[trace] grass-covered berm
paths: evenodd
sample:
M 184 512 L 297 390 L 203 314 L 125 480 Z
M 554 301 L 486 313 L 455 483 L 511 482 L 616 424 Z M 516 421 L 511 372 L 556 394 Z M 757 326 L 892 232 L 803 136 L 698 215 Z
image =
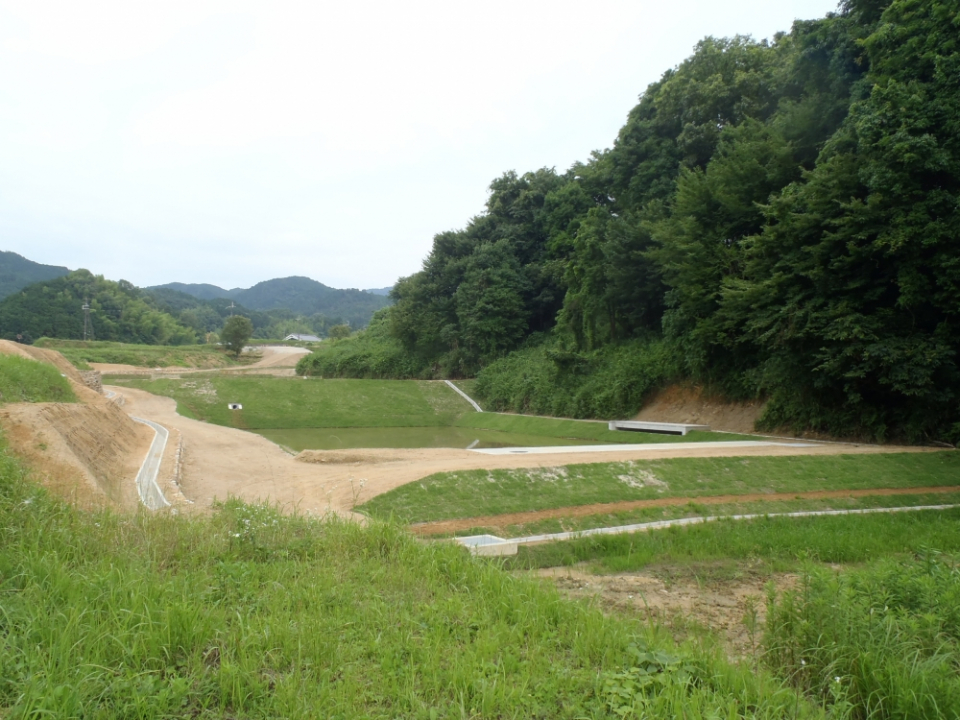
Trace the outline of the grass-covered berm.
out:
M 553 588 L 473 558 L 451 544 L 421 544 L 392 525 L 373 523 L 366 527 L 334 520 L 281 515 L 266 507 L 227 502 L 206 518 L 80 511 L 42 492 L 10 454 L 0 452 L 0 713 L 1 717 L 150 718 L 318 718 L 709 718 L 825 717 L 827 713 L 766 673 L 730 664 L 710 645 L 673 646 L 662 634 L 634 619 L 605 616 L 597 608 L 562 599 Z
M 116 342 L 68 340 L 51 338 L 41 338 L 36 342 L 36 346 L 58 351 L 78 368 L 89 369 L 89 363 L 117 364 L 148 368 L 166 367 L 203 368 L 209 369 L 234 366 L 238 364 L 220 345 L 148 345 Z

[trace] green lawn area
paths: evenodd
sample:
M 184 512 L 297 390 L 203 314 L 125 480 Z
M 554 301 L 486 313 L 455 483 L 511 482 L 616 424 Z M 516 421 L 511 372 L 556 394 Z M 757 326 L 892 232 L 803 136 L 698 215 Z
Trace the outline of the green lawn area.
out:
M 609 431 L 604 422 L 474 412 L 470 405 L 444 383 L 438 381 L 294 378 L 223 376 L 211 373 L 180 378 L 150 379 L 116 375 L 105 375 L 104 383 L 137 388 L 176 399 L 180 414 L 217 424 L 256 431 L 275 442 L 293 450 L 374 447 L 467 447 L 478 441 L 477 447 L 492 447 L 618 443 L 626 444 L 757 439 L 744 436 L 696 431 L 684 437 L 659 434 Z M 227 403 L 241 403 L 242 411 L 228 411 Z
M 423 427 L 448 427 L 463 413 L 472 411 L 468 403 L 442 383 L 425 381 L 279 378 L 263 376 L 243 377 L 206 374 L 175 379 L 126 378 L 122 376 L 106 376 L 105 383 L 138 388 L 176 399 L 179 413 L 216 424 L 249 429 Z M 227 403 L 241 403 L 242 411 L 229 411 Z
M 458 427 L 494 430 L 534 436 L 555 437 L 589 440 L 602 443 L 623 443 L 627 444 L 700 442 L 713 441 L 752 440 L 763 439 L 754 436 L 698 431 L 694 431 L 682 436 L 653 433 L 609 430 L 606 421 L 581 420 L 549 418 L 525 415 L 490 413 L 470 413 L 459 418 L 456 423 Z
M 173 346 L 145 345 L 114 342 L 66 340 L 42 338 L 36 342 L 37 346 L 58 351 L 77 367 L 83 369 L 89 369 L 88 363 L 124 364 L 147 368 L 164 367 L 207 368 L 231 367 L 240 364 L 225 352 L 224 348 L 214 345 Z
M 840 489 L 960 486 L 960 452 L 945 452 L 857 455 L 728 458 L 688 458 L 575 465 L 550 468 L 506 470 L 478 470 L 435 474 L 371 499 L 356 509 L 373 517 L 394 519 L 407 523 L 474 517 L 590 504 L 671 497 L 689 497 L 767 492 L 774 493 Z

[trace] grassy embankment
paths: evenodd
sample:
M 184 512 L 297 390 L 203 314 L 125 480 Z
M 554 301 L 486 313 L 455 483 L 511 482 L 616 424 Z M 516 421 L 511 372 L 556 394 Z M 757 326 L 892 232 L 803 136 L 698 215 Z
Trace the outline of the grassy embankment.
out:
M 948 452 L 860 455 L 730 458 L 689 458 L 576 465 L 557 468 L 502 470 L 474 470 L 436 474 L 371 499 L 355 509 L 378 518 L 392 518 L 405 523 L 474 518 L 609 503 L 640 501 L 669 502 L 669 498 L 695 498 L 681 505 L 602 511 L 579 517 L 570 514 L 503 527 L 480 526 L 463 530 L 464 534 L 495 529 L 510 536 L 565 531 L 683 517 L 724 514 L 920 504 L 942 504 L 960 501 L 960 453 Z M 734 496 L 720 505 L 696 504 L 696 498 L 842 490 L 919 488 L 956 485 L 958 493 L 826 500 L 779 498 L 780 502 L 737 501 Z
M 37 361 L 12 355 L 0 355 L 0 403 L 35 402 L 76 402 L 76 397 L 69 383 L 54 366 Z
M 607 616 L 587 605 L 564 601 L 547 585 L 507 574 L 494 564 L 476 561 L 451 544 L 419 544 L 397 528 L 373 522 L 370 528 L 336 521 L 284 516 L 267 508 L 230 502 L 206 518 L 146 514 L 131 516 L 76 511 L 31 484 L 13 458 L 0 451 L 0 631 L 0 716 L 112 717 L 465 718 L 749 717 L 753 718 L 824 717 L 822 712 L 766 673 L 729 665 L 717 652 L 701 644 L 675 648 L 661 633 L 634 620 Z
M 42 338 L 36 342 L 36 346 L 58 351 L 79 369 L 89 369 L 89 363 L 123 364 L 146 368 L 169 367 L 212 369 L 235 366 L 243 363 L 243 357 L 239 363 L 221 347 L 213 345 L 176 346 L 144 345 L 114 342 L 82 341 Z
M 713 433 L 692 433 L 685 437 L 609 431 L 605 423 L 474 412 L 467 403 L 443 383 L 434 381 L 344 380 L 259 377 L 250 378 L 206 375 L 179 379 L 152 379 L 106 376 L 107 383 L 139 388 L 176 399 L 180 414 L 217 424 L 254 430 L 276 442 L 296 450 L 350 447 L 465 447 L 478 439 L 481 446 L 667 442 L 681 442 L 737 439 L 743 436 Z M 227 402 L 242 403 L 243 411 L 229 411 Z

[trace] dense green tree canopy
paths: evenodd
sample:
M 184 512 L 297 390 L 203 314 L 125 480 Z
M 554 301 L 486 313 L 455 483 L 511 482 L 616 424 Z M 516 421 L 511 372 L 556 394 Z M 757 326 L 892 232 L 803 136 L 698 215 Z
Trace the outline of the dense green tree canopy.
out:
M 509 172 L 492 182 L 486 210 L 460 230 L 438 234 L 422 271 L 399 282 L 384 324 L 424 374 L 470 375 L 494 363 L 505 374 L 540 363 L 542 377 L 563 377 L 569 395 L 605 362 L 645 343 L 661 343 L 672 374 L 712 384 L 734 395 L 770 398 L 765 424 L 882 437 L 960 439 L 960 3 L 955 0 L 848 0 L 825 18 L 799 22 L 767 43 L 744 37 L 703 39 L 689 58 L 646 89 L 610 148 L 560 174 L 548 168 L 520 175 Z M 531 401 L 525 389 L 504 383 L 533 406 L 562 406 Z M 605 407 L 623 410 L 622 396 Z M 523 361 L 502 359 L 518 351 Z
M 187 344 L 196 342 L 196 333 L 159 308 L 151 298 L 127 281 L 112 282 L 81 269 L 59 278 L 30 285 L 0 301 L 0 336 L 13 340 L 19 332 L 34 339 L 44 336 L 71 339 L 82 339 L 84 323 L 83 304 L 89 302 L 93 339 L 148 344 Z

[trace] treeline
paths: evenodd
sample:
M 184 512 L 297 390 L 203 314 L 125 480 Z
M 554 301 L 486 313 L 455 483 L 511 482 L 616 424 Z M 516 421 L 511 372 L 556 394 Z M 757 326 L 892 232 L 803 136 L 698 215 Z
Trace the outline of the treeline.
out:
M 281 311 L 286 314 L 273 319 L 293 320 L 300 318 L 316 327 L 309 329 L 293 330 L 289 332 L 322 332 L 325 327 L 341 324 L 347 324 L 355 328 L 366 326 L 372 314 L 389 303 L 387 297 L 355 289 L 339 289 L 331 288 L 310 278 L 295 276 L 264 281 L 247 289 L 237 288 L 228 290 L 207 284 L 171 283 L 146 289 L 154 293 L 177 291 L 205 300 L 224 299 L 228 302 L 233 301 L 250 309 L 264 312 Z
M 355 347 L 374 357 L 403 351 L 419 375 L 477 376 L 497 406 L 519 410 L 545 406 L 583 386 L 624 348 L 663 343 L 664 351 L 650 351 L 649 386 L 673 375 L 711 384 L 732 397 L 768 397 L 765 425 L 879 437 L 960 439 L 960 212 L 960 8 L 954 0 L 849 0 L 823 19 L 799 22 L 769 43 L 744 37 L 703 40 L 692 56 L 646 89 L 611 148 L 561 174 L 545 169 L 520 175 L 508 172 L 493 182 L 485 211 L 462 230 L 438 234 L 421 272 L 399 281 L 376 340 L 352 340 L 338 350 L 343 367 L 347 348 Z M 599 414 L 637 402 L 635 386 L 602 407 L 584 405 L 576 414 Z M 552 374 L 558 391 L 516 378 Z M 326 361 L 315 355 L 300 370 L 321 370 Z
M 84 330 L 83 304 L 88 301 L 90 307 L 89 320 L 92 339 L 108 341 L 154 345 L 182 345 L 219 341 L 218 335 L 227 319 L 234 314 L 250 317 L 254 327 L 254 337 L 260 339 L 279 339 L 290 333 L 306 333 L 324 336 L 332 329 L 342 326 L 342 318 L 316 314 L 306 317 L 285 309 L 260 312 L 247 309 L 226 299 L 202 300 L 174 290 L 142 290 L 125 280 L 113 282 L 82 268 L 58 278 L 29 285 L 0 301 L 0 338 L 30 343 L 41 337 L 64 339 L 82 339 Z
M 280 308 L 263 311 L 254 310 L 226 298 L 201 299 L 180 291 L 164 288 L 150 288 L 142 291 L 156 302 L 157 306 L 194 331 L 201 339 L 212 333 L 218 333 L 226 320 L 232 314 L 243 315 L 251 320 L 254 330 L 254 339 L 280 339 L 292 333 L 301 334 L 311 334 L 321 337 L 327 336 L 333 328 L 341 326 L 348 322 L 340 315 L 328 315 L 320 312 L 305 315 L 286 308 Z

